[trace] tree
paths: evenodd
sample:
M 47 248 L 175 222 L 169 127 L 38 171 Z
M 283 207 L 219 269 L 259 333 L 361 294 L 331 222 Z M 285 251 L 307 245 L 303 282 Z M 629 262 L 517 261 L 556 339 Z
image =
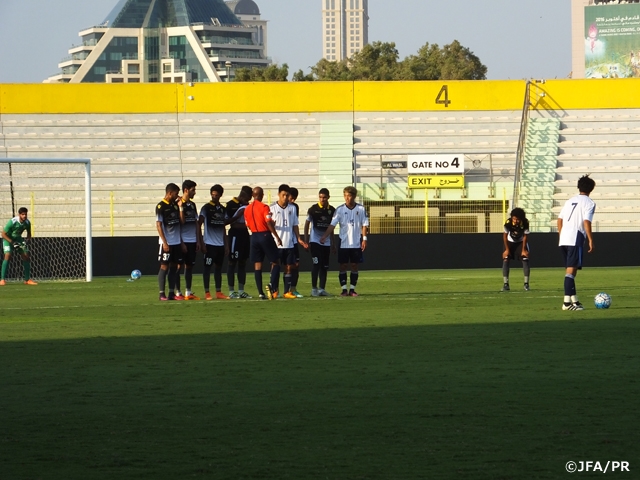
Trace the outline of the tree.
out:
M 464 47 L 456 40 L 449 45 L 445 45 L 442 50 L 442 62 L 440 71 L 441 73 L 440 79 L 445 80 L 486 80 L 487 67 L 482 64 L 477 56 L 472 53 L 468 48 Z
M 292 81 L 296 82 L 313 81 L 315 80 L 312 73 L 305 75 L 302 69 L 301 69 L 299 70 L 293 74 Z
M 277 64 L 270 65 L 265 68 L 240 68 L 236 70 L 234 81 L 237 82 L 286 82 L 288 78 L 288 66 L 285 62 L 280 68 Z
M 302 70 L 295 72 L 292 81 L 382 81 L 403 80 L 407 81 L 424 80 L 486 80 L 487 69 L 475 54 L 455 40 L 441 48 L 436 44 L 427 43 L 419 49 L 416 55 L 410 55 L 400 62 L 398 51 L 394 42 L 374 42 L 365 46 L 361 51 L 357 52 L 349 59 L 340 61 L 331 61 L 322 58 L 315 66 L 311 67 L 311 73 L 305 75 Z M 235 81 L 287 81 L 288 65 L 284 63 L 281 68 L 276 64 L 263 68 L 247 69 L 243 68 L 236 71 Z
M 408 57 L 403 61 L 398 73 L 398 79 L 403 80 L 436 80 L 440 79 L 441 61 L 441 53 L 437 44 L 431 45 L 428 43 L 421 47 L 416 55 L 412 55 Z
M 398 62 L 399 55 L 394 43 L 375 42 L 366 46 L 346 61 L 332 62 L 322 59 L 312 69 L 312 75 L 316 80 L 327 81 L 351 81 L 355 80 L 372 81 L 411 80 L 479 80 L 486 79 L 487 68 L 480 61 L 468 48 L 463 47 L 457 40 L 441 48 L 436 44 L 431 45 L 427 43 L 419 49 L 417 55 L 412 55 Z
M 337 61 L 329 61 L 325 59 L 321 59 L 315 66 L 311 67 L 311 74 L 317 81 L 352 81 L 351 73 L 345 61 L 335 62 Z
M 394 42 L 389 43 L 375 42 L 366 46 L 360 51 L 355 53 L 347 62 L 353 80 L 374 81 L 387 81 L 396 79 L 398 68 L 398 59 L 399 55 Z

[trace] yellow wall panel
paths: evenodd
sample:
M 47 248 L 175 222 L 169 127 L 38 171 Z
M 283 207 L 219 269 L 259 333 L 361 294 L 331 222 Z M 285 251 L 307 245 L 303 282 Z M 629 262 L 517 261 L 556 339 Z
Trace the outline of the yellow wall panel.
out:
M 588 79 L 576 80 L 567 79 L 563 80 L 549 80 L 544 83 L 534 83 L 531 87 L 531 96 L 533 108 L 566 110 L 575 109 L 595 109 L 640 108 L 640 79 Z M 544 92 L 545 96 L 539 96 L 540 92 Z
M 149 113 L 172 113 L 177 111 L 176 90 L 177 84 L 5 84 L 0 86 L 0 112 L 4 114 L 67 114 L 88 113 L 92 114 Z
M 520 111 L 523 105 L 525 81 L 431 81 L 427 82 L 294 82 L 272 83 L 233 83 L 155 84 L 0 84 L 0 113 L 7 114 L 111 114 L 134 113 L 141 114 L 186 112 L 193 113 L 281 113 L 377 111 Z M 567 79 L 533 83 L 531 87 L 532 108 L 565 110 L 576 109 L 640 108 L 640 79 L 601 79 L 573 80 Z M 442 87 L 447 86 L 446 98 Z
M 353 111 L 353 82 L 309 82 L 285 83 L 228 83 L 165 84 L 10 84 L 0 85 L 0 112 L 5 114 L 126 113 L 167 113 L 184 112 L 195 113 L 328 112 Z
M 310 82 L 232 83 L 198 83 L 184 86 L 184 95 L 181 101 L 185 102 L 180 111 L 186 111 L 190 113 L 261 113 L 270 112 L 275 113 L 290 112 L 294 113 L 313 112 L 344 112 L 353 110 L 353 82 Z
M 418 82 L 355 82 L 355 107 L 356 111 L 492 111 L 507 111 L 522 110 L 524 104 L 525 88 L 526 83 L 522 81 L 422 81 Z M 446 86 L 447 99 L 450 103 L 446 104 L 443 87 Z

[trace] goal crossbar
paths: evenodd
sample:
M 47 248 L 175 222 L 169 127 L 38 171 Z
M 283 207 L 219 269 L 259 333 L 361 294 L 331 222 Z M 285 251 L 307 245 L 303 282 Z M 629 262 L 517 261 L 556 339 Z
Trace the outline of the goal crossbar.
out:
M 64 164 L 84 164 L 85 168 L 85 215 L 86 263 L 86 282 L 92 281 L 93 274 L 92 263 L 92 228 L 91 205 L 91 160 L 87 158 L 19 158 L 0 158 L 0 163 L 45 164 L 53 163 Z

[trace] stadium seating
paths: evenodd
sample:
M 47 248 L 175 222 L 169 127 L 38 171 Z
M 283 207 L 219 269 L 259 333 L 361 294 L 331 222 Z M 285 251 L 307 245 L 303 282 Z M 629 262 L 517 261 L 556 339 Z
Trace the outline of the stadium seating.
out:
M 560 122 L 556 119 L 550 118 L 531 118 L 528 124 L 525 148 L 518 197 L 518 206 L 524 209 L 529 214 L 530 228 L 537 232 L 547 232 L 551 230 L 550 223 L 552 219 L 551 209 L 553 205 L 554 182 L 556 177 L 556 169 Z
M 522 119 L 522 104 L 525 82 L 520 82 L 507 106 L 500 105 L 500 94 L 475 107 L 467 99 L 455 98 L 457 109 L 442 107 L 420 98 L 399 111 L 359 111 L 356 102 L 336 111 L 291 111 L 262 113 L 245 107 L 244 112 L 193 111 L 179 105 L 169 113 L 8 113 L 3 109 L 0 118 L 0 157 L 92 158 L 94 235 L 154 235 L 153 205 L 162 198 L 166 183 L 192 177 L 200 185 L 196 199 L 198 206 L 208 199 L 208 187 L 217 182 L 225 187 L 224 201 L 237 194 L 243 184 L 262 185 L 272 200 L 279 183 L 286 181 L 300 189 L 299 203 L 304 206 L 316 200 L 319 186 L 331 188 L 333 203 L 340 204 L 342 187 L 355 182 L 369 202 L 423 200 L 425 192 L 407 190 L 407 169 L 382 167 L 384 161 L 405 161 L 410 154 L 462 153 L 465 157 L 465 188 L 429 193 L 441 201 L 510 201 L 516 172 L 516 156 Z M 597 231 L 640 230 L 640 108 L 590 108 L 595 95 L 573 98 L 560 80 L 551 102 L 541 106 L 532 101 L 517 202 L 529 212 L 534 231 L 554 231 L 556 216 L 563 202 L 576 192 L 576 181 L 582 174 L 591 173 L 598 183 L 592 198 L 598 202 Z M 59 173 L 51 172 L 28 180 L 27 191 L 38 191 L 38 198 L 56 200 Z M 504 215 L 489 209 L 485 221 L 472 219 L 478 231 L 498 231 Z M 445 224 L 448 212 L 440 210 L 433 214 Z M 596 83 L 579 84 L 584 91 L 597 90 Z M 461 84 L 455 87 L 471 91 L 477 83 Z M 393 91 L 402 97 L 404 85 Z M 562 106 L 571 100 L 572 107 Z
M 640 110 L 626 109 L 611 109 L 609 110 L 581 110 L 567 111 L 561 119 L 561 126 L 553 206 L 554 219 L 549 224 L 551 228 L 555 228 L 555 218 L 565 201 L 577 192 L 576 185 L 578 178 L 587 173 L 592 175 L 597 184 L 592 196 L 597 205 L 597 215 L 594 222 L 594 230 L 602 232 L 611 231 L 635 231 L 640 229 L 640 212 L 635 210 L 640 206 L 640 154 L 637 149 L 640 143 L 637 137 L 640 127 Z

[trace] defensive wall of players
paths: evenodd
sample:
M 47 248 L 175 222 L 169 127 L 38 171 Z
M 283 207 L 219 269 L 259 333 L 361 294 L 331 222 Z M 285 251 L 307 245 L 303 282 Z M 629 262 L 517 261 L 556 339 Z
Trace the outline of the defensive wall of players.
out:
M 168 182 L 191 178 L 199 184 L 198 205 L 207 199 L 208 186 L 219 182 L 226 188 L 224 200 L 236 195 L 242 184 L 261 185 L 268 192 L 284 181 L 299 188 L 302 209 L 315 201 L 319 187 L 331 189 L 333 203 L 339 205 L 342 187 L 355 183 L 370 211 L 373 232 L 423 232 L 425 224 L 431 232 L 498 232 L 513 199 L 527 210 L 537 232 L 552 232 L 558 208 L 574 192 L 577 177 L 590 172 L 599 183 L 593 196 L 599 207 L 594 229 L 598 232 L 640 232 L 640 82 L 633 79 L 598 80 L 496 81 L 383 82 L 164 84 L 0 85 L 0 157 L 92 158 L 93 237 L 155 237 L 153 209 Z M 406 168 L 383 168 L 383 163 L 406 160 L 408 154 L 464 153 L 465 157 L 465 188 L 460 190 L 408 190 Z M 58 183 L 52 178 L 50 190 L 41 181 L 22 197 L 34 199 L 40 223 L 57 213 L 47 200 Z M 483 202 L 494 210 L 468 212 L 473 205 Z M 461 218 L 472 221 L 462 230 L 449 220 Z M 429 220 L 424 219 L 424 198 L 428 198 Z M 415 227 L 403 229 L 405 219 Z

